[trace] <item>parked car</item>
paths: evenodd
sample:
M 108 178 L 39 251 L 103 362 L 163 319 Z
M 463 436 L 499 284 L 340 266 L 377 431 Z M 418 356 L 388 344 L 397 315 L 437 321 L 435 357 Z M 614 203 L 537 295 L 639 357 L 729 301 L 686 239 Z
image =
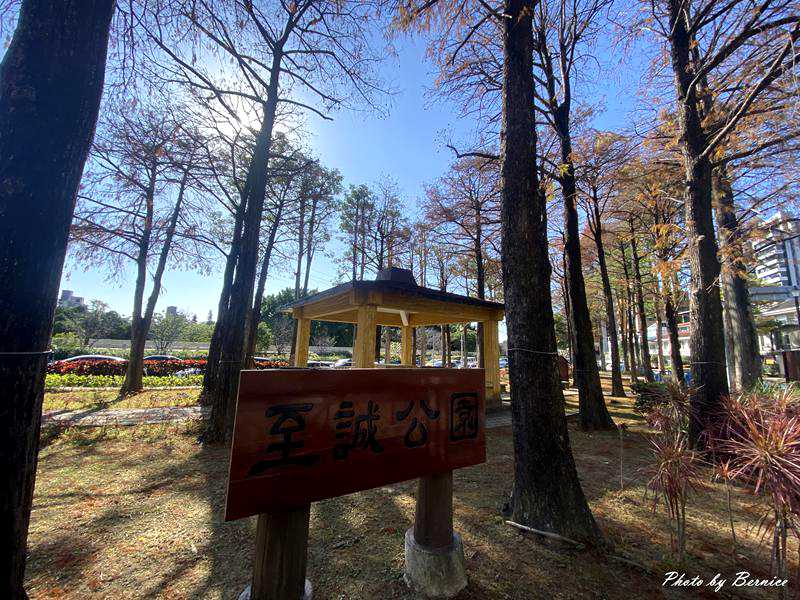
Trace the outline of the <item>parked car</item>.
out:
M 332 363 L 326 361 L 312 360 L 307 362 L 307 367 L 312 368 L 330 368 L 332 365 Z
M 508 366 L 508 358 L 506 357 L 500 357 L 499 362 L 499 367 L 502 368 L 507 368 Z
M 79 361 L 90 362 L 110 361 L 119 362 L 127 362 L 127 360 L 123 358 L 115 356 L 99 355 L 80 355 L 60 360 L 62 361 L 56 361 L 62 363 Z
M 467 368 L 478 368 L 478 363 L 476 359 L 468 359 L 467 362 Z
M 159 360 L 163 361 L 170 360 L 181 360 L 179 357 L 171 355 L 162 354 L 160 355 L 151 355 L 145 356 L 143 360 Z
M 202 374 L 203 370 L 199 368 L 187 368 L 189 369 L 184 369 L 176 372 L 173 374 L 177 377 L 187 377 L 191 375 L 195 375 Z
M 345 358 L 334 361 L 333 368 L 341 368 L 352 367 L 352 359 L 350 358 Z

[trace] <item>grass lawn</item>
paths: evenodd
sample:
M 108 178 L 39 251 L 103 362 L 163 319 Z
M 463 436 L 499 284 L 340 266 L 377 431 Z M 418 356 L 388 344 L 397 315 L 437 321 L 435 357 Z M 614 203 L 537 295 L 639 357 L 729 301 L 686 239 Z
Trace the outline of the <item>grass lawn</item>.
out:
M 95 390 L 88 388 L 83 390 L 77 390 L 53 392 L 46 392 L 44 397 L 43 412 L 56 411 L 92 410 L 106 409 L 147 408 L 171 406 L 191 406 L 197 404 L 200 392 L 200 388 L 193 389 L 165 390 L 154 388 L 120 399 L 116 390 Z
M 31 526 L 27 585 L 31 598 L 235 598 L 250 578 L 255 519 L 222 523 L 227 454 L 225 447 L 203 447 L 196 442 L 196 424 L 147 426 L 50 432 L 41 453 Z M 571 439 L 583 485 L 598 523 L 616 551 L 645 566 L 645 571 L 590 550 L 578 551 L 522 533 L 504 524 L 499 512 L 512 487 L 513 455 L 510 426 L 487 431 L 488 463 L 455 472 L 455 528 L 464 536 L 470 586 L 459 598 L 470 599 L 723 597 L 706 588 L 663 594 L 663 573 L 674 568 L 669 550 L 669 529 L 664 510 L 651 513 L 651 501 L 645 497 L 647 442 L 641 435 L 642 425 L 627 401 L 609 405 L 615 420 L 632 424 L 624 443 L 625 491 L 619 491 L 619 439 L 617 433 L 585 434 L 570 427 Z M 402 581 L 404 532 L 413 522 L 415 485 L 406 482 L 315 504 L 312 509 L 308 572 L 318 599 L 357 599 L 414 598 Z M 769 548 L 756 529 L 761 513 L 754 497 L 736 489 L 733 504 L 740 555 L 733 558 L 722 485 L 708 483 L 687 506 L 689 563 L 681 570 L 707 578 L 719 571 L 729 577 L 743 569 L 767 579 L 769 568 Z M 727 589 L 728 597 L 776 598 L 776 590 Z

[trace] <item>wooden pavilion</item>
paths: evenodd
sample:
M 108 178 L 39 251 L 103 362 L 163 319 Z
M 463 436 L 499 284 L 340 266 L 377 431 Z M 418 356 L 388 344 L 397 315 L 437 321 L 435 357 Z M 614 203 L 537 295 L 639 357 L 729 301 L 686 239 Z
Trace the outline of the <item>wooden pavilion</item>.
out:
M 377 325 L 396 327 L 401 329 L 401 366 L 415 366 L 413 340 L 413 332 L 416 327 L 475 322 L 483 322 L 483 344 L 481 350 L 485 371 L 486 393 L 486 406 L 491 407 L 500 405 L 498 322 L 504 318 L 504 304 L 478 299 L 418 286 L 410 271 L 396 268 L 382 270 L 375 281 L 351 281 L 307 297 L 286 306 L 283 311 L 291 314 L 298 322 L 295 352 L 295 366 L 307 366 L 311 326 L 313 320 L 356 324 L 356 329 L 353 349 L 353 366 L 357 368 L 372 368 L 380 365 L 375 365 Z

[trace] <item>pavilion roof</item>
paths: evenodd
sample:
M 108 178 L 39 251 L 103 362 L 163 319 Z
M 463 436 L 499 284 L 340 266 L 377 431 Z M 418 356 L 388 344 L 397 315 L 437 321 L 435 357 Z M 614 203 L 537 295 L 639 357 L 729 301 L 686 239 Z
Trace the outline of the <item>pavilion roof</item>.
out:
M 379 313 L 378 324 L 391 326 L 410 325 L 421 325 L 503 319 L 504 304 L 438 290 L 417 285 L 411 273 L 404 269 L 393 268 L 382 271 L 374 281 L 350 281 L 306 297 L 284 306 L 282 310 L 307 318 L 327 321 L 356 322 L 358 305 L 376 304 Z

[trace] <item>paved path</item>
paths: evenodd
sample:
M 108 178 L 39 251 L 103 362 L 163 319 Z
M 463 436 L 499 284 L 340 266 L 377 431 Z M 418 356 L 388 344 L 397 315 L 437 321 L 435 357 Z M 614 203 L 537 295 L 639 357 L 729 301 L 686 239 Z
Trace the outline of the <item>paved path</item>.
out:
M 200 419 L 207 415 L 210 411 L 210 407 L 191 406 L 189 407 L 172 407 L 125 409 L 107 409 L 72 411 L 51 411 L 43 414 L 43 426 L 66 427 L 99 427 L 112 425 L 123 426 L 177 422 Z M 486 419 L 486 429 L 511 426 L 511 410 L 506 406 L 501 410 L 490 412 Z
M 129 425 L 152 424 L 167 422 L 177 422 L 201 418 L 211 410 L 207 407 L 192 406 L 188 407 L 171 407 L 128 409 L 111 409 L 68 411 L 52 411 L 43 414 L 43 426 L 71 427 L 98 427 L 110 425 Z
M 43 415 L 43 426 L 72 427 L 98 427 L 112 425 L 120 425 L 125 426 L 171 422 L 178 422 L 199 419 L 209 413 L 209 407 L 192 406 L 190 407 L 172 407 L 129 409 L 112 409 L 69 411 L 51 411 Z M 487 416 L 486 427 L 493 428 L 511 425 L 511 414 L 509 408 L 491 413 Z
M 486 418 L 486 428 L 488 429 L 506 426 L 511 426 L 511 413 L 510 408 L 505 408 L 502 410 L 495 411 L 489 413 Z

